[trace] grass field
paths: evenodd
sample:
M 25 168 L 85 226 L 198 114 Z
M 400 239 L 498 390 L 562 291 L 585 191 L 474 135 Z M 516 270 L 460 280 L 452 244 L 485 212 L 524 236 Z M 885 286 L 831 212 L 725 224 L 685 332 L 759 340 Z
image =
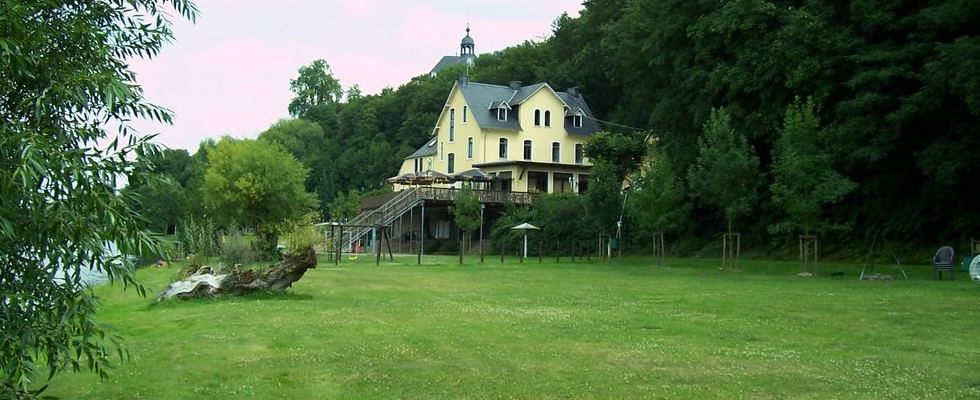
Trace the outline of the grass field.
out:
M 608 262 L 528 261 L 489 259 L 481 266 L 473 256 L 461 267 L 456 257 L 426 257 L 418 267 L 414 255 L 381 263 L 364 256 L 353 262 L 345 257 L 339 267 L 323 261 L 284 295 L 265 294 L 218 300 L 173 301 L 157 304 L 115 287 L 100 287 L 100 319 L 117 327 L 133 357 L 115 368 L 106 382 L 89 373 L 59 375 L 45 394 L 70 399 L 233 399 L 549 398 L 878 399 L 980 399 L 980 287 L 961 272 L 955 281 L 932 281 L 929 266 L 904 266 L 911 279 L 887 265 L 876 270 L 897 278 L 889 282 L 860 282 L 861 265 L 821 264 L 821 271 L 844 270 L 844 279 L 796 277 L 797 264 L 743 260 L 741 272 L 718 271 L 719 260 L 668 260 L 667 267 L 654 267 L 648 259 L 628 258 Z M 173 278 L 176 267 L 140 270 L 151 298 Z

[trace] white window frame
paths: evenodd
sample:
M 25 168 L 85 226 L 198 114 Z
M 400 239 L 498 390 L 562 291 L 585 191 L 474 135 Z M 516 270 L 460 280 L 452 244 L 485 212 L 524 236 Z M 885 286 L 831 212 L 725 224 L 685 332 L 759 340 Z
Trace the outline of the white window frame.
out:
M 498 121 L 507 121 L 508 113 L 507 114 L 508 109 L 502 107 L 497 109 L 497 117 Z
M 449 113 L 449 141 L 450 143 L 454 142 L 455 134 L 455 110 L 454 108 L 450 108 Z

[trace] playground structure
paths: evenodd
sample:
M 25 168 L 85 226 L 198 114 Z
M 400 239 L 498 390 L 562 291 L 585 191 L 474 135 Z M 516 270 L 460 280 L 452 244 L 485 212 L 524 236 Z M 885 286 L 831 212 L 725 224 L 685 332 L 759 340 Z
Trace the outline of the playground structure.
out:
M 385 248 L 390 259 L 394 259 L 391 243 L 391 227 L 382 225 L 369 225 L 347 224 L 335 222 L 314 224 L 321 229 L 324 238 L 324 245 L 320 252 L 328 254 L 328 260 L 338 264 L 345 253 L 350 261 L 355 261 L 360 254 L 376 254 L 377 258 L 376 263 L 380 264 Z M 363 250 L 368 249 L 369 253 Z

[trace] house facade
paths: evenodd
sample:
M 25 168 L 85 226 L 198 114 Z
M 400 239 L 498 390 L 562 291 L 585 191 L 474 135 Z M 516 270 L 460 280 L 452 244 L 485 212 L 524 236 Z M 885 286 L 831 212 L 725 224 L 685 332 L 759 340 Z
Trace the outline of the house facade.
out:
M 591 164 L 584 154 L 583 146 L 599 128 L 590 109 L 576 87 L 560 93 L 544 82 L 525 86 L 518 82 L 511 82 L 508 86 L 471 82 L 464 76 L 458 79 L 450 91 L 444 107 L 432 132 L 432 137 L 415 152 L 404 159 L 399 175 L 414 174 L 419 175 L 428 174 L 445 175 L 451 177 L 472 172 L 494 178 L 480 189 L 509 192 L 550 193 L 568 192 L 581 193 L 587 189 Z M 455 183 L 434 183 L 438 187 L 459 186 Z M 410 185 L 396 185 L 396 191 Z

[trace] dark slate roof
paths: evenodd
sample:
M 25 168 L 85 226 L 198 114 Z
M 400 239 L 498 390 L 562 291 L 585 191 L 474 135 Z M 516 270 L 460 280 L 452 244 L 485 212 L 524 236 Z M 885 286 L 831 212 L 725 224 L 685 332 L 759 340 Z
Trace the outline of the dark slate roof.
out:
M 471 55 L 465 55 L 463 56 L 445 56 L 430 70 L 429 74 L 431 75 L 437 73 L 442 69 L 448 66 L 463 63 L 468 59 L 475 59 L 475 57 Z
M 528 98 L 543 87 L 545 87 L 547 83 L 539 83 L 534 85 L 524 86 L 514 92 L 513 98 L 508 103 L 515 104 L 520 104 L 524 102 Z
M 406 159 L 423 158 L 421 157 L 433 156 L 437 154 L 436 144 L 437 138 L 433 138 L 428 141 L 422 146 L 413 153 L 405 158 Z
M 462 62 L 462 57 L 458 56 L 444 56 L 430 71 L 430 75 L 437 72 L 441 69 L 451 65 L 457 64 Z
M 497 117 L 497 107 L 504 102 L 508 102 L 514 96 L 515 90 L 507 86 L 503 86 L 469 82 L 458 86 L 477 122 L 480 127 L 518 131 L 522 129 L 517 120 L 517 108 L 510 104 L 507 121 L 499 121 Z
M 557 92 L 558 96 L 569 106 L 565 120 L 566 131 L 570 134 L 589 135 L 599 132 L 601 128 L 595 120 L 593 113 L 580 94 L 572 95 L 566 92 Z M 580 109 L 586 114 L 582 119 L 582 128 L 575 128 L 572 121 L 572 114 L 576 109 Z
M 516 90 L 509 86 L 495 85 L 472 82 L 464 83 L 456 83 L 475 117 L 478 125 L 485 128 L 509 130 L 522 130 L 517 117 L 520 105 L 536 92 L 545 88 L 551 90 L 547 83 L 539 83 L 520 87 Z M 601 130 L 593 117 L 593 113 L 579 93 L 574 95 L 564 92 L 554 92 L 568 107 L 565 122 L 566 131 L 570 134 L 590 135 Z M 508 121 L 499 121 L 497 117 L 497 107 L 502 103 L 506 103 L 512 108 L 508 112 Z M 581 128 L 575 128 L 572 122 L 572 113 L 580 109 L 585 113 Z

